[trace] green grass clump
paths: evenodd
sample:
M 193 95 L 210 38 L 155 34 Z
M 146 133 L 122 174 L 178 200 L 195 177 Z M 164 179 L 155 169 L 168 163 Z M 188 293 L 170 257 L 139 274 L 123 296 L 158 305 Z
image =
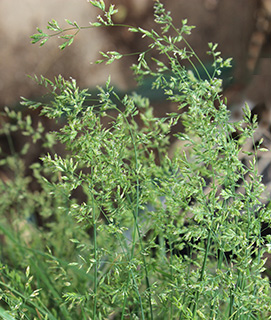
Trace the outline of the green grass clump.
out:
M 192 30 L 184 19 L 180 28 L 174 27 L 170 16 L 160 2 L 156 1 L 154 19 L 161 28 L 160 32 L 131 27 L 130 32 L 137 32 L 150 39 L 149 49 L 138 56 L 138 64 L 132 67 L 139 81 L 148 76 L 153 77 L 153 90 L 163 89 L 169 100 L 178 104 L 180 110 L 186 108 L 187 112 L 168 113 L 162 118 L 154 117 L 149 100 L 134 93 L 120 98 L 108 80 L 104 88 L 99 88 L 98 101 L 93 101 L 87 90 L 80 90 L 73 79 L 67 81 L 60 76 L 53 81 L 42 77 L 35 79 L 48 88 L 52 98 L 50 104 L 37 103 L 24 99 L 23 105 L 41 109 L 42 116 L 58 121 L 58 129 L 47 134 L 42 125 L 34 126 L 30 117 L 6 109 L 5 113 L 11 120 L 2 125 L 1 134 L 6 135 L 10 150 L 9 156 L 2 153 L 1 165 L 10 172 L 10 178 L 1 179 L 0 226 L 2 237 L 0 292 L 0 314 L 3 319 L 221 319 L 270 319 L 271 296 L 269 282 L 263 277 L 264 265 L 263 253 L 268 249 L 261 235 L 261 223 L 270 223 L 270 210 L 261 203 L 261 196 L 264 188 L 257 170 L 257 153 L 261 148 L 259 144 L 249 156 L 251 165 L 247 166 L 240 160 L 243 143 L 252 138 L 257 125 L 248 107 L 244 107 L 244 120 L 232 124 L 225 100 L 221 96 L 221 82 L 219 76 L 221 69 L 230 66 L 230 60 L 224 61 L 216 50 L 216 45 L 210 44 L 210 54 L 213 58 L 213 73 L 201 78 L 195 66 L 196 61 L 204 67 L 185 38 Z M 32 176 L 27 175 L 23 158 L 36 143 L 48 151 L 41 156 L 42 162 L 31 164 Z M 113 4 L 106 12 L 103 1 L 89 1 L 106 14 L 90 27 L 114 27 L 111 17 L 115 12 Z M 53 20 L 49 24 L 50 36 L 39 29 L 32 39 L 42 45 L 51 37 L 66 32 Z M 181 123 L 186 131 L 175 134 L 175 138 L 182 142 L 183 148 L 177 149 L 172 157 L 168 156 L 172 130 Z M 18 131 L 29 138 L 19 151 L 15 150 L 11 135 Z M 76 34 L 63 35 L 64 41 L 61 48 L 71 44 L 73 38 L 83 27 L 66 20 Z M 109 63 L 123 56 L 116 52 L 102 53 L 104 62 Z M 160 60 L 153 59 L 150 66 L 147 61 L 155 49 L 164 57 Z M 29 187 L 33 181 L 39 186 L 34 191 Z M 193 71 L 182 66 L 188 61 Z M 183 42 L 185 46 L 181 50 L 178 44 Z M 59 152 L 64 144 L 66 152 Z

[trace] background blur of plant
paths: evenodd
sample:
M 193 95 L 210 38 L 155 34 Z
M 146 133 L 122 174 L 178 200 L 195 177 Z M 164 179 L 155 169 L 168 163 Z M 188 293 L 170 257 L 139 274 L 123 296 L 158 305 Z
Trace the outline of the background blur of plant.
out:
M 1 184 L 0 223 L 2 238 L 0 292 L 0 315 L 5 319 L 186 319 L 270 319 L 270 287 L 267 279 L 263 277 L 264 256 L 271 238 L 263 239 L 261 225 L 270 223 L 270 211 L 261 201 L 264 187 L 258 174 L 256 160 L 263 141 L 253 141 L 253 134 L 257 127 L 256 118 L 252 116 L 248 106 L 244 109 L 244 119 L 237 123 L 230 122 L 230 114 L 221 95 L 222 82 L 218 79 L 221 70 L 230 66 L 230 60 L 223 60 L 213 44 L 209 44 L 209 54 L 214 60 L 212 72 L 208 72 L 186 39 L 191 30 L 184 19 L 176 29 L 161 3 L 155 2 L 156 29 L 150 31 L 137 27 L 130 28 L 131 33 L 149 39 L 149 51 L 138 54 L 133 70 L 139 82 L 151 76 L 153 90 L 163 90 L 166 97 L 178 107 L 178 112 L 168 112 L 162 117 L 155 116 L 147 98 L 134 93 L 124 96 L 110 86 L 110 78 L 96 96 L 90 96 L 88 90 L 80 90 L 74 80 L 65 80 L 61 75 L 52 81 L 43 77 L 35 77 L 38 83 L 49 90 L 50 103 L 34 102 L 25 99 L 23 105 L 40 110 L 45 117 L 39 122 L 7 108 L 2 115 L 3 123 L 0 133 L 6 137 L 6 145 L 2 152 L 1 165 L 3 169 Z M 94 27 L 112 29 L 114 22 L 111 17 L 115 10 L 111 5 L 104 21 L 99 18 Z M 240 159 L 245 141 L 252 141 L 254 149 L 248 152 L 250 163 L 244 164 Z M 105 64 L 122 58 L 121 54 L 113 51 L 101 54 Z M 173 133 L 182 145 L 169 159 L 170 140 Z M 56 20 L 49 23 L 50 33 L 61 32 L 68 46 L 71 37 L 64 35 Z M 39 145 L 35 156 L 37 161 L 29 167 L 27 154 L 32 153 L 34 144 Z M 45 31 L 41 30 L 31 38 L 35 43 L 46 40 Z M 24 138 L 17 147 L 12 137 L 20 131 Z M 50 119 L 56 119 L 57 125 L 51 133 L 47 127 L 54 122 Z M 105 9 L 102 1 L 91 1 L 94 6 Z M 73 21 L 66 21 L 70 27 L 79 28 Z M 176 45 L 185 42 L 184 50 Z M 204 77 L 199 74 L 199 68 L 205 73 Z M 174 31 L 174 36 L 168 34 L 169 30 Z

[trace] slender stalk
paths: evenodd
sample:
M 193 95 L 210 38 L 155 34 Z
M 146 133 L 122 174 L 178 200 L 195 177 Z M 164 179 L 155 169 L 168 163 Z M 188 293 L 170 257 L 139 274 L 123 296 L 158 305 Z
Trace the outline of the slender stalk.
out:
M 51 314 L 49 310 L 43 304 L 41 301 L 39 301 L 42 305 L 44 309 L 42 309 L 39 305 L 35 304 L 36 303 L 30 300 L 32 299 L 27 299 L 27 301 L 26 302 L 31 305 L 36 309 L 38 310 L 41 315 L 42 313 L 45 317 L 47 316 L 49 320 L 57 320 L 57 318 L 55 318 L 53 314 Z M 0 285 L 4 288 L 8 289 L 13 294 L 16 296 L 20 297 L 23 300 L 21 301 L 25 300 L 25 296 L 20 292 L 15 289 L 11 286 L 1 281 L 0 280 Z
M 132 131 L 131 127 L 127 119 L 123 113 L 122 111 L 117 108 L 116 109 L 123 117 L 128 126 L 133 146 L 135 158 L 136 183 L 136 205 L 135 210 L 133 215 L 134 217 L 133 236 L 131 256 L 131 261 L 133 258 L 136 240 L 136 233 L 138 234 L 140 246 L 141 247 L 143 263 L 144 267 L 145 274 L 145 278 L 148 295 L 148 297 L 150 312 L 151 320 L 153 320 L 153 312 L 151 298 L 151 292 L 149 280 L 148 270 L 145 256 L 143 252 L 144 249 L 142 241 L 142 237 L 138 223 L 139 205 L 139 199 L 140 195 L 139 191 L 140 185 L 138 174 L 139 174 L 138 158 L 136 145 L 134 135 Z M 116 94 L 116 98 L 120 101 L 118 96 Z
M 199 277 L 199 282 L 202 282 L 204 275 L 206 267 L 208 255 L 209 255 L 209 251 L 211 240 L 211 227 L 208 232 L 207 244 L 206 246 L 204 258 L 203 264 L 201 270 L 200 279 Z M 197 306 L 199 298 L 199 290 L 197 290 L 195 295 L 194 302 L 192 310 L 193 316 L 195 319 L 197 308 Z
M 230 291 L 230 297 L 229 312 L 229 319 L 232 319 L 233 314 L 234 310 L 233 312 L 234 300 L 234 296 L 233 289 L 231 286 Z
M 95 208 L 94 197 L 92 194 L 92 210 L 93 228 L 93 232 L 94 250 L 94 290 L 94 295 L 93 314 L 93 320 L 97 319 L 96 318 L 97 300 L 97 295 L 98 277 L 98 268 L 97 257 L 98 259 L 97 250 L 98 250 L 97 245 L 97 228 L 96 219 Z

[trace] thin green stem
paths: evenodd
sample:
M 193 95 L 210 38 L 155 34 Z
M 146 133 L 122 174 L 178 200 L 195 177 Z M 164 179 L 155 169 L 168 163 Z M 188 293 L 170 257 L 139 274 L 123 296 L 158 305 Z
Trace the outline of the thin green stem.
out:
M 211 236 L 212 232 L 210 227 L 208 233 L 207 243 L 205 251 L 204 259 L 203 264 L 201 270 L 199 281 L 201 283 L 203 280 L 204 275 L 207 263 L 207 259 L 209 254 L 209 250 L 211 241 Z M 195 318 L 197 310 L 197 308 L 199 297 L 199 290 L 197 290 L 195 296 L 192 310 L 193 316 L 193 318 Z
M 45 308 L 43 309 L 30 299 L 27 299 L 26 303 L 27 303 L 31 305 L 36 309 L 42 314 L 45 316 L 47 316 L 49 320 L 57 320 L 44 305 L 43 307 Z M 0 282 L 0 283 L 2 287 L 7 289 L 15 295 L 19 297 L 23 300 L 25 300 L 25 296 L 21 293 L 12 287 L 5 283 L 1 281 Z M 43 303 L 39 300 L 41 304 Z
M 97 319 L 96 318 L 97 300 L 97 296 L 98 278 L 98 264 L 97 260 L 98 258 L 97 249 L 98 251 L 97 244 L 97 227 L 95 210 L 95 206 L 94 197 L 92 193 L 92 212 L 93 228 L 93 232 L 94 250 L 94 290 L 94 295 L 93 314 L 93 320 Z
M 142 237 L 138 223 L 139 205 L 139 199 L 140 195 L 139 190 L 140 186 L 139 177 L 139 171 L 138 173 L 139 168 L 137 150 L 134 134 L 133 133 L 130 125 L 127 119 L 121 110 L 120 110 L 116 107 L 118 111 L 123 117 L 129 129 L 130 134 L 134 151 L 135 158 L 135 162 L 136 184 L 136 203 L 135 210 L 133 214 L 134 218 L 132 249 L 131 254 L 131 260 L 133 259 L 134 251 L 136 243 L 136 233 L 138 234 L 139 240 L 142 256 L 145 274 L 145 278 L 148 295 L 148 297 L 150 312 L 151 320 L 153 320 L 153 312 L 151 298 L 151 292 L 147 265 L 146 260 L 144 253 L 144 249 L 142 241 Z

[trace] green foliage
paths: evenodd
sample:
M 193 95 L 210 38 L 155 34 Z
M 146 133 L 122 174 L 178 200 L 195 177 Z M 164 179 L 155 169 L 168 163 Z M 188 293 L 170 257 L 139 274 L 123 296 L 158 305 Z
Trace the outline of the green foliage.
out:
M 40 77 L 35 80 L 49 89 L 53 98 L 50 104 L 45 105 L 24 99 L 22 105 L 40 109 L 43 116 L 57 120 L 60 128 L 49 134 L 40 123 L 35 129 L 30 118 L 6 109 L 5 116 L 13 120 L 2 125 L 1 134 L 6 135 L 11 154 L 2 153 L 1 166 L 12 173 L 10 178 L 1 180 L 0 225 L 3 241 L 0 287 L 0 315 L 5 319 L 270 319 L 270 283 L 263 276 L 266 246 L 261 235 L 261 223 L 270 223 L 270 210 L 261 203 L 261 196 L 263 189 L 256 162 L 259 144 L 250 156 L 250 166 L 245 166 L 240 159 L 244 142 L 252 138 L 257 125 L 256 119 L 251 119 L 249 107 L 244 109 L 244 120 L 238 123 L 230 123 L 230 114 L 220 94 L 221 88 L 220 69 L 231 65 L 229 60 L 224 61 L 216 51 L 216 45 L 210 44 L 210 53 L 213 57 L 215 72 L 211 75 L 206 72 L 207 80 L 201 78 L 194 64 L 195 58 L 204 67 L 185 38 L 192 30 L 184 19 L 180 28 L 174 27 L 170 16 L 160 2 L 155 1 L 155 20 L 161 27 L 161 32 L 132 27 L 129 31 L 140 33 L 151 40 L 148 51 L 157 50 L 167 58 L 167 63 L 154 59 L 157 69 L 152 69 L 145 59 L 146 52 L 141 53 L 133 69 L 139 81 L 150 74 L 154 79 L 153 88 L 162 88 L 170 101 L 177 102 L 181 112 L 167 114 L 162 118 L 155 118 L 149 100 L 134 93 L 120 98 L 108 80 L 104 88 L 99 88 L 99 100 L 92 103 L 87 90 L 78 88 L 74 79 L 68 81 L 59 76 L 53 81 Z M 12 146 L 11 134 L 19 132 L 45 148 L 40 163 L 31 164 L 32 178 L 25 174 L 26 168 L 22 158 L 30 149 L 30 140 L 18 151 Z M 39 34 L 32 36 L 33 41 L 43 45 L 51 36 L 65 33 L 53 19 L 47 28 L 54 33 L 49 36 L 38 29 Z M 185 125 L 185 131 L 175 135 L 182 145 L 169 159 L 169 140 L 173 126 Z M 111 5 L 104 18 L 90 27 L 111 26 L 115 8 Z M 119 53 L 111 51 L 102 55 L 107 64 L 123 56 Z M 92 5 L 105 11 L 104 1 L 89 1 Z M 189 72 L 181 63 L 187 59 L 194 70 Z M 66 20 L 77 32 L 81 29 L 77 24 Z M 33 192 L 29 186 L 33 180 L 39 185 Z M 187 45 L 182 50 L 177 46 L 182 41 Z M 73 34 L 62 46 L 70 45 Z M 65 145 L 65 152 L 60 153 L 61 145 Z M 42 222 L 31 221 L 37 216 Z M 238 139 L 233 139 L 233 133 L 238 134 Z M 181 110 L 189 105 L 186 113 Z M 176 35 L 169 35 L 169 31 L 174 31 Z

